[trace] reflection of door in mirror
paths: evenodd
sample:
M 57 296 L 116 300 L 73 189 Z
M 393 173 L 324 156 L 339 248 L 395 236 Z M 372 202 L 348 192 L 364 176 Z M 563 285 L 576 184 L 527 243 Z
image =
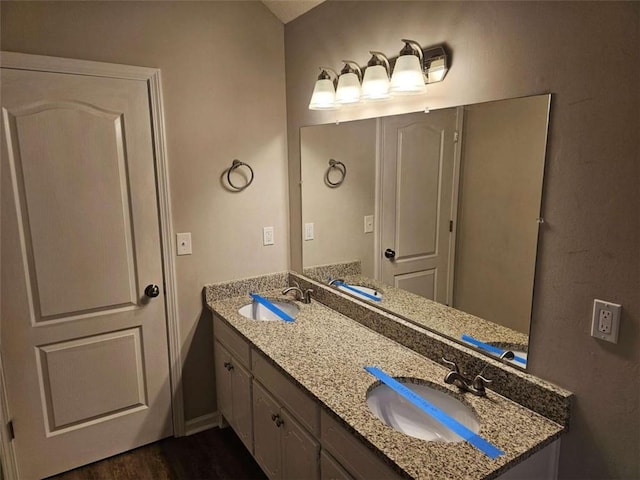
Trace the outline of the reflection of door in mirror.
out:
M 445 304 L 450 304 L 449 279 L 453 269 L 451 264 L 452 258 L 449 254 L 452 235 L 449 228 L 454 203 L 454 165 L 456 161 L 456 135 L 457 110 L 453 108 L 433 112 L 394 116 L 382 120 L 381 195 L 381 248 L 388 253 L 381 261 L 381 278 L 385 283 Z

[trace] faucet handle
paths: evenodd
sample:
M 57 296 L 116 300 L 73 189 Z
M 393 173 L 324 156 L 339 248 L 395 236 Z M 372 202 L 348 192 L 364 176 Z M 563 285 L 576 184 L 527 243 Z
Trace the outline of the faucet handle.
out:
M 485 387 L 493 383 L 493 380 L 486 379 L 486 378 L 479 374 L 474 378 L 473 382 L 473 386 L 476 390 L 480 391 L 484 391 Z
M 442 361 L 447 365 L 452 368 L 452 370 L 456 372 L 456 373 L 460 373 L 460 371 L 458 365 L 454 362 L 442 357 Z

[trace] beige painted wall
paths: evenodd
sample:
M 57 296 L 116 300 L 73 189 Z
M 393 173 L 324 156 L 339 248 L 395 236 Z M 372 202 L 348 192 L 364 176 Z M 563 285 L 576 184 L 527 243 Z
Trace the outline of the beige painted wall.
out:
M 543 204 L 544 225 L 538 254 L 529 363 L 531 372 L 573 391 L 577 395 L 570 433 L 562 439 L 560 474 L 562 478 L 640 478 L 638 457 L 640 424 L 638 376 L 640 372 L 640 240 L 639 137 L 640 56 L 638 52 L 640 3 L 584 2 L 327 2 L 285 26 L 287 101 L 292 240 L 291 263 L 298 268 L 301 262 L 299 177 L 299 126 L 371 116 L 464 104 L 550 92 L 553 96 Z M 370 49 L 395 55 L 402 46 L 401 38 L 413 38 L 426 46 L 446 42 L 453 53 L 451 70 L 443 83 L 431 86 L 425 98 L 402 99 L 387 106 L 359 107 L 338 113 L 313 112 L 306 109 L 320 65 L 339 67 L 341 58 L 366 63 Z M 623 303 L 620 344 L 606 344 L 589 336 L 593 297 Z
M 364 215 L 374 215 L 375 196 L 376 140 L 376 119 L 304 128 L 301 136 L 302 174 L 303 184 L 302 189 L 303 223 L 312 222 L 315 227 L 315 239 L 303 243 L 303 259 L 305 268 L 314 266 L 360 260 L 363 275 L 374 277 L 374 233 L 364 233 Z M 335 188 L 328 187 L 324 180 L 330 158 L 343 162 L 348 170 L 343 185 Z M 331 182 L 338 181 L 337 171 L 333 171 L 330 175 Z
M 174 231 L 192 233 L 193 255 L 176 258 L 180 330 L 182 335 L 184 368 L 183 384 L 187 420 L 215 411 L 215 388 L 213 374 L 212 329 L 209 314 L 204 311 L 201 291 L 204 284 L 288 269 L 287 184 L 283 25 L 260 2 L 15 2 L 1 1 L 1 46 L 3 50 L 161 68 L 162 74 Z M 251 164 L 255 172 L 255 182 L 241 194 L 230 194 L 220 187 L 219 176 L 235 157 Z M 262 226 L 274 225 L 276 246 L 262 247 Z
M 549 106 L 548 95 L 477 104 L 465 108 L 459 195 L 453 306 L 464 311 L 491 320 L 525 334 L 529 334 L 538 232 L 538 218 L 540 214 Z

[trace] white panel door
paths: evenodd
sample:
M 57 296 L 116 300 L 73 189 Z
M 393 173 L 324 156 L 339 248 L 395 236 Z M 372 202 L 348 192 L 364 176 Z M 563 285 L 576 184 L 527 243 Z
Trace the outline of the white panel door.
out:
M 15 430 L 15 448 L 21 479 L 42 478 L 172 435 L 171 404 L 162 264 L 148 86 L 145 81 L 2 68 L 1 258 L 2 352 L 8 392 L 8 403 Z M 144 294 L 148 285 L 159 285 L 158 296 Z
M 386 118 L 382 120 L 382 141 L 381 176 L 383 180 L 381 196 L 381 214 L 382 279 L 386 283 L 443 303 L 449 303 L 448 285 L 451 272 L 449 254 L 451 239 L 449 228 L 451 217 L 454 175 L 455 136 L 457 114 L 454 108 L 427 113 L 419 113 Z

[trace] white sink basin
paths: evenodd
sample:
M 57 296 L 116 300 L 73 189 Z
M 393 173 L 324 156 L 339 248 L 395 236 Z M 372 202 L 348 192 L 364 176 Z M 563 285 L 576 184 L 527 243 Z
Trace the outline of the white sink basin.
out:
M 369 391 L 367 395 L 367 404 L 372 412 L 387 425 L 398 431 L 413 437 L 429 441 L 452 442 L 463 442 L 462 438 L 414 405 L 386 385 L 382 384 Z M 475 433 L 479 432 L 480 424 L 472 409 L 450 395 L 424 384 L 418 384 L 402 379 L 396 378 L 396 380 L 445 413 Z
M 262 304 L 254 300 L 253 302 L 242 307 L 237 311 L 243 316 L 250 319 L 266 321 L 279 320 L 283 320 L 282 318 Z M 293 318 L 295 318 L 299 311 L 299 307 L 292 303 L 273 301 L 269 302 Z
M 360 299 L 371 301 L 377 301 L 367 296 L 368 295 L 380 300 L 382 299 L 382 293 L 377 290 L 368 287 L 357 285 L 352 285 L 337 285 L 338 289 L 345 292 L 350 294 Z M 363 292 L 367 295 L 362 295 L 358 292 Z

